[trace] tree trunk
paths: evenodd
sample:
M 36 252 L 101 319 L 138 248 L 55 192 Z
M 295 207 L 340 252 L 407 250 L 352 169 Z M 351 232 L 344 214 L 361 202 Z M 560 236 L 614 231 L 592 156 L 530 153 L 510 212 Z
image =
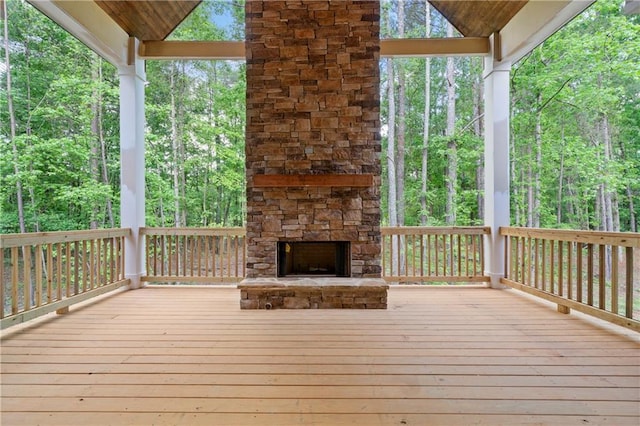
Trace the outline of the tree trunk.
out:
M 638 232 L 638 228 L 635 214 L 633 193 L 631 189 L 631 186 L 629 184 L 626 186 L 626 190 L 627 196 L 629 200 L 629 208 L 630 226 L 629 230 L 632 232 Z
M 30 66 L 31 53 L 29 39 L 24 44 L 25 48 L 24 50 L 26 69 L 26 91 L 27 95 L 26 100 L 27 110 L 29 113 L 25 129 L 25 133 L 27 137 L 26 144 L 28 145 L 28 149 L 32 149 L 32 141 L 31 137 L 32 133 L 31 119 L 33 110 L 31 100 L 32 100 L 31 83 L 31 70 Z M 39 219 L 39 214 L 36 199 L 34 185 L 30 184 L 27 188 L 31 205 L 33 229 L 34 232 L 40 232 Z M 30 158 L 28 168 L 30 174 L 33 174 L 33 162 Z
M 456 221 L 457 159 L 457 146 L 455 138 L 455 115 L 456 109 L 455 66 L 453 57 L 448 57 L 446 67 L 447 101 L 447 124 L 446 128 L 447 144 L 447 172 L 446 187 L 447 191 L 446 212 L 446 225 L 454 225 Z M 447 23 L 447 37 L 453 37 L 453 26 Z
M 394 86 L 394 79 L 393 58 L 387 58 L 387 70 L 388 86 L 387 90 L 388 102 L 388 126 L 387 139 L 388 143 L 387 150 L 388 184 L 388 200 L 389 226 L 397 226 L 397 194 L 395 158 L 395 118 L 396 112 Z
M 99 101 L 99 82 L 97 83 L 99 76 L 97 56 L 95 54 L 91 66 L 91 79 L 94 84 L 92 92 L 90 111 L 91 109 L 91 128 L 90 151 L 89 168 L 91 178 L 93 182 L 100 183 L 101 179 L 99 171 L 100 145 L 99 137 L 100 121 L 99 111 L 101 108 Z M 91 200 L 91 210 L 90 229 L 96 229 L 99 227 L 98 220 L 99 209 L 96 200 Z
M 398 217 L 397 222 L 400 227 L 405 224 L 405 198 L 404 194 L 405 182 L 405 160 L 406 112 L 406 81 L 403 61 L 399 61 L 397 70 L 398 82 L 398 123 L 396 163 L 396 180 L 397 190 L 396 194 L 397 204 L 397 213 Z M 403 38 L 405 32 L 404 28 L 405 14 L 404 0 L 398 0 L 398 34 L 399 38 Z
M 534 184 L 532 213 L 532 226 L 536 228 L 540 227 L 540 202 L 541 192 L 540 173 L 542 166 L 542 110 L 540 109 L 536 115 L 535 141 L 536 143 L 536 159 L 534 171 Z M 538 95 L 538 105 L 542 98 L 541 94 Z
M 180 170 L 180 190 L 179 192 L 181 200 L 183 200 L 185 204 L 181 210 L 181 222 L 182 226 L 187 226 L 187 214 L 188 212 L 186 206 L 186 181 L 185 160 L 186 156 L 185 147 L 182 136 L 183 132 L 183 127 L 185 119 L 184 114 L 185 102 L 183 98 L 178 105 L 177 111 L 179 135 L 178 141 Z M 186 76 L 185 61 L 180 61 L 181 69 L 180 76 Z M 183 83 L 180 87 L 180 91 L 181 97 L 186 96 L 186 91 Z
M 562 200 L 563 194 L 564 172 L 564 163 L 565 151 L 564 136 L 561 136 L 561 142 L 560 167 L 558 180 L 557 203 L 557 212 L 556 223 L 559 227 L 562 223 L 562 208 L 563 204 Z
M 179 136 L 177 120 L 176 91 L 175 75 L 177 71 L 174 64 L 172 62 L 170 70 L 170 116 L 171 126 L 172 152 L 173 166 L 172 170 L 174 205 L 174 227 L 181 227 L 180 200 L 179 177 L 180 173 L 178 140 Z
M 26 232 L 23 197 L 22 182 L 20 177 L 19 158 L 16 142 L 16 137 L 17 127 L 13 102 L 12 85 L 10 59 L 10 45 L 8 27 L 8 19 L 7 2 L 3 0 L 2 5 L 4 28 L 5 71 L 7 88 L 6 88 L 10 125 L 10 138 L 12 146 L 12 151 L 14 167 L 14 172 L 16 176 L 16 193 L 18 212 L 19 227 L 21 234 Z
M 479 118 L 474 121 L 474 133 L 478 138 L 483 139 L 484 134 L 483 130 L 484 128 L 483 118 L 484 114 L 483 109 L 484 86 L 481 73 L 477 73 L 476 79 L 474 83 L 474 94 L 473 98 L 474 102 L 474 116 Z M 478 157 L 476 164 L 476 184 L 477 196 L 476 196 L 478 212 L 478 221 L 483 224 L 484 218 L 484 157 L 481 153 Z
M 102 67 L 102 58 L 96 55 L 98 63 L 98 68 L 100 87 L 98 93 L 98 103 L 100 107 L 98 110 L 98 133 L 100 149 L 101 166 L 102 174 L 102 183 L 105 185 L 110 186 L 108 174 L 108 168 L 106 147 L 104 135 L 104 130 L 102 124 L 103 117 L 102 114 L 103 94 L 102 89 L 103 78 Z M 115 222 L 113 213 L 113 209 L 111 197 L 108 197 L 106 201 L 106 206 L 108 223 L 111 228 L 115 227 Z
M 425 104 L 423 117 L 424 117 L 422 156 L 421 181 L 421 194 L 420 198 L 421 208 L 420 222 L 422 226 L 426 226 L 428 222 L 427 198 L 428 184 L 427 186 L 428 176 L 428 152 L 430 129 L 430 114 L 431 98 L 430 94 L 431 86 L 430 82 L 431 78 L 431 61 L 428 56 L 425 60 L 425 83 L 424 98 Z M 426 38 L 430 37 L 431 33 L 431 8 L 429 3 L 425 1 L 426 7 L 425 16 Z

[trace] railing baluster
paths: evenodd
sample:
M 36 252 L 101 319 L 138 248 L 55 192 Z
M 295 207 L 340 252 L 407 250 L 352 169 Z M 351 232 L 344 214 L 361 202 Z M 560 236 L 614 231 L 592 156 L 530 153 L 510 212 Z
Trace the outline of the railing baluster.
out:
M 83 249 L 82 247 L 82 285 L 81 292 L 85 292 L 87 289 L 87 277 L 91 274 L 87 274 L 87 270 L 89 267 L 89 265 L 87 265 L 86 258 L 88 249 L 87 248 L 87 242 L 86 240 L 82 242 Z
M 431 239 L 432 235 L 428 234 L 427 237 L 427 272 L 426 276 L 432 276 L 432 243 Z
M 109 284 L 117 284 L 111 287 L 115 288 L 121 283 L 115 282 L 113 252 L 113 234 L 119 234 L 120 238 L 131 231 L 127 229 L 113 230 L 64 231 L 58 232 L 14 234 L 0 234 L 1 245 L 10 249 L 9 251 L 2 250 L 2 273 L 7 254 L 10 254 L 11 266 L 10 275 L 11 289 L 6 288 L 4 279 L 0 288 L 1 303 L 0 312 L 1 328 L 30 319 L 49 312 L 66 313 L 70 304 L 92 297 L 96 293 L 82 294 Z M 8 316 L 7 305 L 11 305 L 11 312 Z
M 603 244 L 599 244 L 599 278 L 598 282 L 599 286 L 598 298 L 599 296 L 598 305 L 600 309 L 605 309 L 606 292 L 606 246 Z
M 616 314 L 619 312 L 618 301 L 618 286 L 619 274 L 618 267 L 619 259 L 618 246 L 612 246 L 611 249 L 612 258 L 611 263 L 611 311 Z
M 567 263 L 568 263 L 567 270 L 567 296 L 569 299 L 573 299 L 573 253 L 574 247 L 572 242 L 568 242 L 568 246 Z
M 100 286 L 101 277 L 102 273 L 101 263 L 102 255 L 102 245 L 100 240 L 95 240 L 95 253 L 92 259 L 96 258 L 95 259 L 95 273 L 96 277 L 91 288 L 98 287 Z M 92 251 L 94 248 L 92 244 Z
M 238 267 L 239 261 L 239 250 L 240 252 L 239 244 L 239 238 L 238 236 L 234 236 L 235 250 L 235 257 L 234 261 L 235 273 L 235 277 L 239 277 L 239 265 Z
M 211 276 L 216 277 L 217 275 L 217 265 L 218 261 L 219 245 L 219 236 L 214 236 L 212 239 L 212 255 L 213 265 L 212 264 L 213 275 Z
M 23 258 L 23 277 L 24 309 L 25 311 L 30 309 L 32 305 L 31 282 L 31 247 L 27 246 L 22 248 Z
M 576 262 L 577 266 L 576 275 L 577 280 L 576 281 L 576 300 L 579 302 L 583 302 L 583 243 L 579 242 L 576 245 Z
M 42 280 L 43 272 L 42 264 L 43 262 L 42 249 L 42 245 L 36 245 L 35 250 L 35 283 L 36 287 L 35 296 L 35 307 L 41 306 L 42 300 L 42 288 L 43 284 Z M 28 310 L 32 305 L 30 300 L 25 300 L 25 310 Z M 25 282 L 25 286 L 30 286 L 30 283 Z
M 5 317 L 5 304 L 7 295 L 6 294 L 5 281 L 4 276 L 5 278 L 5 258 L 6 252 L 4 248 L 0 248 L 0 319 Z
M 181 244 L 179 244 L 181 257 L 182 261 L 182 276 L 186 276 L 187 274 L 187 266 L 188 262 L 187 262 L 188 240 L 188 236 L 184 235 L 186 236 L 182 236 L 181 240 Z M 179 275 L 179 272 L 180 268 L 176 268 Z
M 13 315 L 18 314 L 18 302 L 19 270 L 19 262 L 18 247 L 11 247 L 11 280 L 12 284 L 11 293 L 11 311 Z
M 546 286 L 547 280 L 547 254 L 546 250 L 548 241 L 546 240 L 542 240 L 542 260 L 541 287 L 542 291 L 546 291 L 547 285 Z
M 53 291 L 53 264 L 52 253 L 53 249 L 51 243 L 46 246 L 46 267 L 47 275 L 46 279 L 47 287 L 47 303 L 51 303 L 52 299 Z
M 502 227 L 500 233 L 511 246 L 506 247 L 505 253 L 510 257 L 505 260 L 505 269 L 510 272 L 500 282 L 548 300 L 557 303 L 559 312 L 568 313 L 574 309 L 640 332 L 640 321 L 633 317 L 633 286 L 638 284 L 633 282 L 633 263 L 640 249 L 640 235 L 635 233 L 588 231 L 548 230 L 526 228 Z M 624 317 L 622 313 L 621 266 L 625 264 L 625 274 Z M 621 262 L 620 252 L 623 247 L 625 251 L 625 263 Z M 511 256 L 520 257 L 515 262 Z
M 172 267 L 173 259 L 173 241 L 174 237 L 172 236 L 168 236 L 166 237 L 167 241 L 167 275 L 169 276 L 173 276 L 172 269 L 173 271 L 173 265 Z
M 57 254 L 56 259 L 56 280 L 57 284 L 56 289 L 56 296 L 57 300 L 62 300 L 62 281 L 63 283 L 62 276 L 62 243 L 57 243 L 56 254 Z
M 144 235 L 145 243 L 145 266 L 147 273 L 155 274 L 156 272 L 155 268 L 152 264 L 152 260 L 154 263 L 156 258 L 155 254 L 152 258 L 153 245 L 152 242 L 155 238 L 155 236 Z
M 228 263 L 227 270 L 227 276 L 231 276 L 231 271 L 232 269 L 231 262 L 232 244 L 231 237 L 227 236 L 226 238 L 227 242 L 227 265 Z
M 420 245 L 419 252 L 420 260 L 419 264 L 420 272 L 419 276 L 424 278 L 425 274 L 425 242 L 426 236 L 422 234 L 421 234 L 419 239 Z
M 79 250 L 80 244 L 77 240 L 74 244 L 73 256 L 74 272 L 73 279 L 74 289 L 73 293 L 74 295 L 79 293 L 80 279 L 80 262 L 78 258 L 79 256 Z
M 626 247 L 626 277 L 625 288 L 626 292 L 625 303 L 625 316 L 628 318 L 633 318 L 633 305 L 634 283 L 634 266 L 633 249 L 630 247 Z
M 594 288 L 593 284 L 594 268 L 593 247 L 593 244 L 588 244 L 587 265 L 587 301 L 588 305 L 593 306 L 594 300 Z
M 564 249 L 564 241 L 558 241 L 558 295 L 563 297 L 563 288 L 564 286 L 563 281 L 564 275 L 563 277 L 564 265 L 564 257 L 563 253 Z
M 549 255 L 550 261 L 550 292 L 555 294 L 556 291 L 555 286 L 555 240 L 551 240 L 550 243 L 550 251 Z

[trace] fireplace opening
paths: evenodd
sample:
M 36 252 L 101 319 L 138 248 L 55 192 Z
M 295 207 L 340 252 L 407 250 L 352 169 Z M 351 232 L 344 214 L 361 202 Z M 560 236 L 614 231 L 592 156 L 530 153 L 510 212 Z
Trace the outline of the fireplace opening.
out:
M 277 273 L 278 277 L 295 276 L 325 276 L 350 277 L 350 242 L 341 241 L 339 242 L 277 242 L 277 252 L 278 264 Z

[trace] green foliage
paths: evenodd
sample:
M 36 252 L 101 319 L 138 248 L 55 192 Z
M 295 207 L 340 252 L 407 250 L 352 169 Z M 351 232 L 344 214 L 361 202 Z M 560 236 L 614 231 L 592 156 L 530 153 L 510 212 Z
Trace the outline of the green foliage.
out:
M 617 0 L 601 0 L 552 37 L 514 67 L 512 74 L 512 91 L 514 115 L 512 120 L 513 170 L 526 171 L 531 167 L 540 174 L 540 226 L 603 229 L 605 213 L 599 198 L 608 193 L 619 214 L 619 225 L 613 224 L 613 230 L 633 230 L 632 211 L 637 225 L 639 213 L 638 166 L 639 162 L 640 100 L 637 95 L 640 91 L 640 24 L 637 16 L 626 16 L 621 13 L 621 2 Z M 526 225 L 527 192 L 532 183 L 528 173 L 516 173 L 513 183 L 512 216 L 516 225 Z M 542 136 L 542 161 L 537 165 L 533 151 L 535 126 L 539 116 Z
M 621 0 L 598 0 L 593 6 L 513 67 L 511 86 L 512 105 L 511 188 L 513 224 L 526 226 L 535 216 L 542 227 L 604 229 L 607 215 L 602 202 L 605 195 L 611 200 L 613 219 L 621 231 L 635 229 L 640 215 L 640 17 L 621 15 Z M 110 227 L 107 202 L 111 202 L 116 226 L 119 221 L 119 117 L 118 78 L 116 70 L 22 0 L 8 0 L 11 68 L 16 124 L 16 157 L 11 147 L 6 76 L 0 71 L 0 233 L 19 232 L 16 185 L 22 183 L 26 231 L 84 229 L 92 225 Z M 243 63 L 193 61 L 147 62 L 146 115 L 146 169 L 147 225 L 172 226 L 178 220 L 189 226 L 243 225 L 245 192 L 244 171 L 245 74 Z M 425 59 L 394 59 L 396 70 L 402 70 L 406 80 L 405 187 L 405 225 L 418 225 L 423 213 L 431 226 L 445 224 L 447 160 L 445 58 L 431 59 L 427 192 L 422 194 L 421 178 L 424 117 Z M 458 225 L 482 224 L 482 187 L 477 178 L 483 168 L 482 61 L 478 58 L 456 58 L 456 140 L 458 163 L 455 205 Z M 196 40 L 242 39 L 244 31 L 243 1 L 206 1 L 171 35 L 171 39 Z M 425 5 L 424 0 L 405 0 L 405 37 L 425 37 Z M 382 37 L 392 37 L 398 32 L 397 0 L 383 1 Z M 444 37 L 446 29 L 444 18 L 432 11 L 432 37 Z M 387 91 L 382 89 L 382 125 L 389 125 Z M 98 117 L 106 161 L 102 163 L 98 136 L 91 126 Z M 232 22 L 230 28 L 222 28 L 209 18 L 214 14 Z M 382 189 L 383 223 L 387 223 L 387 186 Z M 386 178 L 386 137 L 383 131 L 383 174 Z M 390 84 L 381 63 L 383 89 Z M 426 212 L 421 208 L 421 196 L 427 197 Z

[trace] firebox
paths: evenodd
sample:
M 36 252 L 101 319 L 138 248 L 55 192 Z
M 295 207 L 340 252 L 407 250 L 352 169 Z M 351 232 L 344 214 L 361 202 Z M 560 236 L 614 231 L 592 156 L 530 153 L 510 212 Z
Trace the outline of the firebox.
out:
M 350 243 L 346 241 L 330 242 L 297 242 L 277 242 L 277 256 L 278 262 L 277 273 L 278 277 L 295 276 L 325 276 L 350 277 Z

